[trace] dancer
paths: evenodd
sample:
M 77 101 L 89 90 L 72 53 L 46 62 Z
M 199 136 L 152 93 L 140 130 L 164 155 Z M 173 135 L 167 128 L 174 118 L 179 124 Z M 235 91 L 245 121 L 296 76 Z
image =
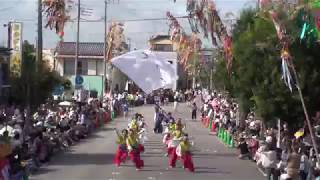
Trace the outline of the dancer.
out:
M 175 122 L 174 130 L 178 130 L 182 131 L 186 129 L 186 124 L 182 124 L 182 120 L 180 117 L 176 123 Z
M 144 166 L 144 164 L 143 160 L 140 159 L 140 153 L 138 140 L 137 133 L 136 134 L 132 128 L 131 130 L 130 128 L 128 137 L 126 141 L 126 142 L 128 149 L 131 161 L 133 161 L 135 164 L 137 172 L 138 171 Z
M 169 149 L 169 144 L 171 136 L 171 131 L 170 133 L 169 127 L 166 127 L 163 138 L 163 141 L 162 141 L 165 146 L 166 152 L 164 156 L 166 156 L 166 157 L 170 154 Z
M 118 147 L 115 155 L 114 162 L 118 167 L 120 166 L 121 162 L 125 162 L 125 161 L 127 157 L 127 151 L 126 140 L 128 136 L 128 131 L 125 129 L 124 128 L 121 132 L 121 134 L 115 129 L 116 132 L 118 137 L 117 141 Z
M 184 134 L 184 135 L 177 149 L 177 150 L 176 154 L 180 157 L 183 163 L 183 167 L 191 172 L 194 172 L 194 165 L 193 163 L 190 148 L 191 150 L 191 145 L 189 141 L 188 134 Z
M 139 143 L 139 148 L 138 148 L 140 153 L 143 153 L 144 151 L 144 144 L 146 139 L 147 141 L 146 132 L 147 134 L 146 123 L 144 121 L 143 117 L 140 113 L 140 117 L 138 123 L 138 127 L 137 131 Z
M 179 144 L 183 135 L 182 126 L 181 120 L 178 120 L 177 125 L 176 123 L 175 129 L 172 133 L 173 137 L 171 141 L 170 140 L 168 147 L 169 145 L 168 151 L 170 155 L 169 162 L 169 166 L 170 168 L 174 168 L 176 166 L 176 162 L 178 158 L 176 151 L 177 147 Z

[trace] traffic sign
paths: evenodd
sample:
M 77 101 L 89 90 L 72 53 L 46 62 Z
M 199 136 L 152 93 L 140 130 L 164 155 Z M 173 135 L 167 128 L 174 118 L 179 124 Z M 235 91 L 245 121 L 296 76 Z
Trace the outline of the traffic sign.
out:
M 82 76 L 78 75 L 75 77 L 75 84 L 78 85 L 79 85 L 83 84 L 84 80 Z

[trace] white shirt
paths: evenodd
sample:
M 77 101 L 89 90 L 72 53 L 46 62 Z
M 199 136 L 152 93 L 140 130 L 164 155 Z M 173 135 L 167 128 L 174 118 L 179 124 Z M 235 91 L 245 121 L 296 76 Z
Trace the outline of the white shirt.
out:
M 80 124 L 83 124 L 81 125 L 85 124 L 85 115 L 83 114 L 81 114 L 80 119 Z

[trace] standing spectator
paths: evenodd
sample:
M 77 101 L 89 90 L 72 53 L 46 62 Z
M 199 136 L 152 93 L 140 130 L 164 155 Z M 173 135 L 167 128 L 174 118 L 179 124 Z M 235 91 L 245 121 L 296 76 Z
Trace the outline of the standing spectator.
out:
M 123 110 L 124 118 L 125 120 L 128 114 L 129 108 L 129 107 L 127 102 L 125 101 L 123 105 Z
M 179 98 L 179 94 L 177 91 L 174 96 L 174 112 L 177 112 L 178 104 Z
M 198 110 L 196 103 L 194 102 L 192 106 L 192 120 L 196 120 L 197 116 L 197 108 Z
M 301 157 L 298 153 L 297 148 L 296 149 L 293 145 L 292 150 L 293 151 L 289 154 L 287 166 L 287 173 L 289 177 L 293 180 L 298 180 L 299 178 L 299 169 Z
M 308 175 L 309 173 L 310 165 L 309 160 L 308 158 L 306 149 L 302 150 L 301 156 L 300 167 L 300 180 L 307 180 Z
M 270 144 L 268 144 L 266 151 L 265 150 L 262 154 L 262 165 L 266 171 L 267 175 L 267 179 L 270 180 L 277 180 L 278 178 L 277 173 L 276 175 L 277 159 L 277 154 L 274 148 L 275 147 Z

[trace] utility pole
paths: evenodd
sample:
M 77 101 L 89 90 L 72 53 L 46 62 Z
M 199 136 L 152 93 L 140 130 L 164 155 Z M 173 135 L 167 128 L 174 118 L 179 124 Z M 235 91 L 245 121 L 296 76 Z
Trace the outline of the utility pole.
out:
M 75 78 L 78 74 L 78 66 L 79 50 L 79 43 L 80 27 L 80 17 L 81 7 L 80 2 L 81 4 L 80 0 L 78 0 L 78 6 L 77 21 L 77 31 L 76 46 L 75 62 Z
M 43 41 L 42 30 L 42 0 L 38 0 L 38 18 L 37 31 L 38 35 L 37 36 L 37 54 L 36 61 L 37 59 L 36 68 L 37 72 L 39 70 L 38 67 L 40 63 L 42 60 Z
M 196 58 L 198 57 L 198 53 L 200 52 L 196 51 L 195 52 L 193 58 L 193 67 L 194 65 L 193 70 L 192 84 L 192 88 L 195 89 L 196 87 Z
M 102 80 L 103 85 L 102 98 L 105 95 L 106 91 L 106 79 L 107 63 L 107 1 L 105 0 L 105 9 L 104 14 L 105 12 L 104 19 L 104 60 L 103 65 L 104 63 L 104 67 L 103 82 Z
M 213 66 L 210 70 L 210 90 L 214 89 L 213 88 Z

